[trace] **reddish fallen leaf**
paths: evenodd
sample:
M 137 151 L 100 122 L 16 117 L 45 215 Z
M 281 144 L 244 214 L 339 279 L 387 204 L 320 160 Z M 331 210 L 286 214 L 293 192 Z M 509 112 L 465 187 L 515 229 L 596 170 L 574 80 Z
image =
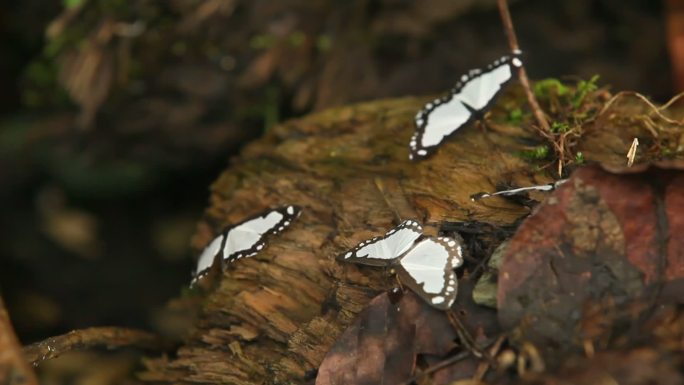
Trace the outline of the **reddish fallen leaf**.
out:
M 579 170 L 522 224 L 506 250 L 499 273 L 498 290 L 499 321 L 504 328 L 516 329 L 516 338 L 536 344 L 552 368 L 564 360 L 568 352 L 579 351 L 585 342 L 603 344 L 606 348 L 622 331 L 632 329 L 659 303 L 659 297 L 667 283 L 684 277 L 684 224 L 684 171 L 684 164 L 674 162 L 609 172 L 596 165 Z M 684 293 L 680 293 L 674 302 L 684 302 Z
M 315 385 L 350 384 L 395 384 L 404 382 L 413 376 L 417 354 L 444 355 L 456 346 L 455 341 L 457 336 L 445 313 L 431 307 L 411 292 L 406 292 L 398 303 L 393 304 L 385 293 L 374 298 L 351 325 L 347 328 L 327 354 L 319 369 Z

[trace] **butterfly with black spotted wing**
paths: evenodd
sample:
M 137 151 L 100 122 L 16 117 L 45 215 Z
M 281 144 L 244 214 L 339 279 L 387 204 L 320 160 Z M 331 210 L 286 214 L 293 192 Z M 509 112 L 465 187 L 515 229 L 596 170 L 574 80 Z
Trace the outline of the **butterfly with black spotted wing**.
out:
M 366 240 L 337 258 L 342 261 L 374 266 L 390 266 L 396 268 L 400 281 L 411 289 L 432 306 L 444 310 L 449 309 L 455 300 L 457 292 L 457 279 L 454 269 L 460 266 L 463 262 L 461 243 L 455 239 L 444 237 L 424 237 L 422 233 L 422 227 L 417 221 L 407 220 L 381 236 Z
M 483 113 L 491 106 L 506 84 L 513 79 L 514 71 L 522 66 L 521 53 L 517 52 L 509 56 L 504 56 L 487 66 L 484 70 L 474 69 L 463 75 L 459 82 L 454 86 L 448 95 L 428 103 L 424 107 L 415 117 L 416 131 L 409 144 L 409 159 L 414 160 L 420 160 L 433 154 L 441 143 L 471 121 L 482 117 Z
M 193 283 L 207 273 L 214 262 L 218 257 L 221 264 L 227 264 L 244 257 L 253 256 L 265 247 L 267 238 L 284 230 L 300 215 L 301 209 L 293 204 L 274 209 L 270 209 L 225 228 L 223 232 L 211 241 L 205 248 L 199 257 Z

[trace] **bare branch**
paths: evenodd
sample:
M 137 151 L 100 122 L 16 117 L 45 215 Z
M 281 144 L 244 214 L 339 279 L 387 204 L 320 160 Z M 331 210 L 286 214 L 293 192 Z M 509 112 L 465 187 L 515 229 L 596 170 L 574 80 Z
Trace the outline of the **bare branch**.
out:
M 551 132 L 549 124 L 532 91 L 523 64 L 520 68 L 519 73 L 520 82 L 524 89 L 529 103 L 541 130 L 543 130 L 544 136 L 551 137 Z M 520 51 L 516 35 L 506 0 L 498 0 L 498 6 L 502 21 L 512 52 L 516 52 Z
M 126 347 L 133 347 L 151 350 L 161 351 L 170 348 L 169 344 L 165 342 L 157 335 L 144 331 L 133 329 L 114 327 L 95 327 L 85 329 L 75 330 L 59 336 L 52 337 L 40 342 L 29 345 L 24 348 L 24 355 L 28 361 L 35 365 L 45 360 L 57 357 L 62 354 L 70 351 L 87 349 L 95 347 L 117 348 Z

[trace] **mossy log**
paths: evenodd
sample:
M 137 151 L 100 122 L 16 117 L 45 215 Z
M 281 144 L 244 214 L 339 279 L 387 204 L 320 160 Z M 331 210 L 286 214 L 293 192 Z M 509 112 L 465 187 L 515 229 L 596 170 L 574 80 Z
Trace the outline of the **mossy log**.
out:
M 519 89 L 511 89 L 481 124 L 466 126 L 427 161 L 410 163 L 407 144 L 414 130 L 413 116 L 428 99 L 410 98 L 377 101 L 325 111 L 276 126 L 261 139 L 247 146 L 211 187 L 210 205 L 192 243 L 199 251 L 223 226 L 269 207 L 292 203 L 303 207 L 303 214 L 289 229 L 271 240 L 267 248 L 256 256 L 231 264 L 212 291 L 189 293 L 179 301 L 198 313 L 196 325 L 174 357 L 148 358 L 140 377 L 145 381 L 163 383 L 279 384 L 310 383 L 324 356 L 338 336 L 374 295 L 393 284 L 380 269 L 363 268 L 335 261 L 335 256 L 362 240 L 381 233 L 402 219 L 415 218 L 426 224 L 426 233 L 435 232 L 442 221 L 478 221 L 507 226 L 529 213 L 530 209 L 500 198 L 474 202 L 469 197 L 476 192 L 495 190 L 499 182 L 523 186 L 551 182 L 555 165 L 542 169 L 517 155 L 540 140 L 530 128 L 531 120 L 515 125 L 507 123 L 507 109 L 525 106 Z M 649 136 L 648 129 L 632 121 L 616 119 L 614 114 L 604 114 L 585 126 L 578 147 L 588 161 L 596 160 L 622 165 L 633 137 Z

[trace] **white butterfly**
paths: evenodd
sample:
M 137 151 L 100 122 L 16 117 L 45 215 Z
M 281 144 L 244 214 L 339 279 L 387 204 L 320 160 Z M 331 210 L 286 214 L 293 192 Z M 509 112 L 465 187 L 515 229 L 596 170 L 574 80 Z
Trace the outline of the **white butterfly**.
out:
M 237 224 L 232 225 L 224 229 L 224 231 L 207 245 L 199 257 L 193 282 L 205 274 L 213 264 L 215 259 L 220 256 L 222 263 L 229 263 L 241 258 L 253 256 L 265 247 L 267 237 L 276 234 L 282 231 L 290 225 L 292 221 L 300 215 L 301 209 L 293 204 L 282 207 L 268 210 L 260 214 L 248 218 Z
M 388 232 L 384 236 L 376 237 L 361 243 L 337 258 L 342 261 L 375 266 L 391 266 L 395 267 L 401 281 L 434 307 L 445 310 L 451 307 L 456 297 L 457 291 L 457 279 L 454 269 L 458 267 L 463 263 L 462 252 L 462 246 L 459 241 L 446 237 L 423 237 L 421 225 L 415 221 L 407 220 Z
M 431 155 L 443 141 L 469 122 L 481 116 L 493 103 L 505 84 L 513 78 L 514 71 L 522 66 L 521 53 L 517 51 L 514 55 L 502 57 L 482 70 L 478 69 L 472 70 L 463 76 L 447 96 L 440 98 L 428 103 L 424 107 L 415 117 L 416 131 L 410 142 L 409 158 L 413 160 L 425 158 Z

